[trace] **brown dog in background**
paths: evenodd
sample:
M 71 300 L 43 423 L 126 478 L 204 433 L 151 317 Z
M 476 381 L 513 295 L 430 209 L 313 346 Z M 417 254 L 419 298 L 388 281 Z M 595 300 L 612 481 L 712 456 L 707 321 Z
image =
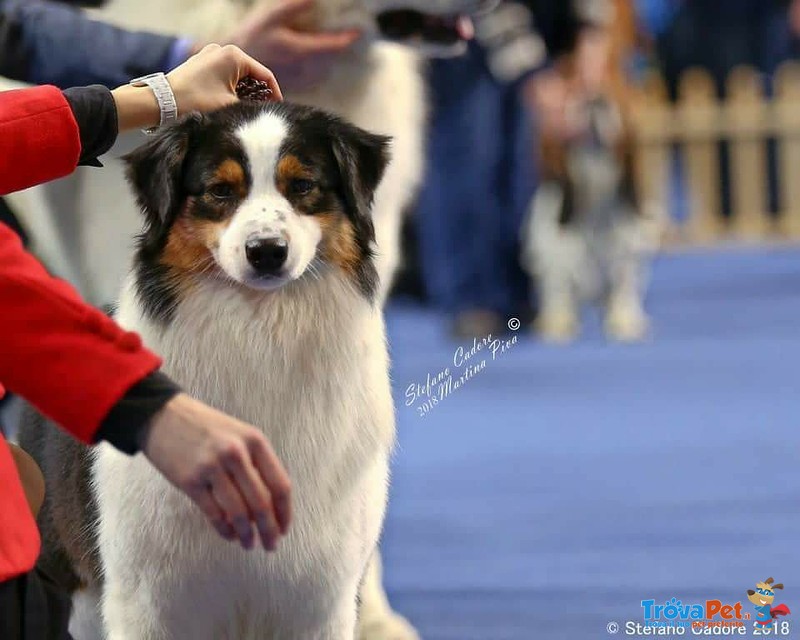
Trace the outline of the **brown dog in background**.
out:
M 524 238 L 524 262 L 536 285 L 541 308 L 535 327 L 544 340 L 568 341 L 579 333 L 581 305 L 594 302 L 603 306 L 606 332 L 610 338 L 623 341 L 640 340 L 646 335 L 649 323 L 643 307 L 648 259 L 657 249 L 660 217 L 653 206 L 642 201 L 636 189 L 636 164 L 634 138 L 629 115 L 632 97 L 622 64 L 631 46 L 624 27 L 629 2 L 617 1 L 617 14 L 602 27 L 585 28 L 572 52 L 558 61 L 554 69 L 538 80 L 540 131 L 538 155 L 542 180 L 531 207 Z

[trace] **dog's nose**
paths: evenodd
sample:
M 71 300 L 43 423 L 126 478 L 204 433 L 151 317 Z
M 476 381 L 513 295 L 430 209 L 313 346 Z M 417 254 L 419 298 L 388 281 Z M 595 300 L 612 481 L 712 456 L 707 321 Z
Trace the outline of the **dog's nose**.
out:
M 253 268 L 261 275 L 274 275 L 278 273 L 286 262 L 288 255 L 288 244 L 283 238 L 265 238 L 248 240 L 245 246 L 246 258 Z

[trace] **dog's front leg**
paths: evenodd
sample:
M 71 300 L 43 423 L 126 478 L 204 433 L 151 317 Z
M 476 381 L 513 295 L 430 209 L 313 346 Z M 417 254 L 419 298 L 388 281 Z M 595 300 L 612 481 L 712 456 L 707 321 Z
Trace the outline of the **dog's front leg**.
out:
M 570 264 L 566 264 L 562 256 L 562 263 L 548 265 L 540 271 L 537 281 L 540 300 L 540 312 L 536 322 L 536 328 L 542 339 L 553 342 L 568 342 L 576 336 L 580 328 L 577 302 L 575 288 L 571 277 L 575 267 Z
M 403 617 L 392 610 L 385 593 L 382 582 L 382 567 L 380 551 L 376 550 L 369 564 L 360 589 L 360 605 L 358 631 L 358 640 L 419 640 L 419 636 L 409 622 Z
M 649 321 L 643 307 L 643 298 L 646 278 L 644 262 L 645 258 L 637 250 L 628 248 L 615 255 L 610 274 L 610 290 L 606 305 L 605 328 L 607 335 L 614 339 L 627 342 L 641 340 L 647 334 Z
M 160 617 L 146 597 L 142 597 L 147 590 L 138 589 L 133 585 L 124 586 L 119 584 L 110 583 L 106 585 L 103 596 L 102 605 L 103 618 L 107 632 L 106 640 L 172 640 L 159 623 Z

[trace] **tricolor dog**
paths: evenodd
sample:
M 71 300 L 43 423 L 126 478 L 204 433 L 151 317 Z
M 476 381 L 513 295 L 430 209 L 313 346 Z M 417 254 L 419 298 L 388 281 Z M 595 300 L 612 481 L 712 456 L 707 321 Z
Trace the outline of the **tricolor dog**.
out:
M 22 437 L 49 479 L 49 493 L 40 521 L 45 541 L 43 562 L 62 573 L 66 568 L 74 593 L 73 635 L 80 640 L 353 640 L 356 634 L 358 589 L 381 532 L 387 496 L 389 456 L 394 442 L 394 415 L 375 255 L 372 201 L 390 157 L 390 141 L 314 109 L 288 104 L 242 103 L 208 115 L 189 115 L 128 156 L 128 175 L 145 216 L 131 274 L 121 297 L 117 320 L 164 357 L 164 370 L 194 396 L 263 429 L 292 476 L 295 522 L 276 553 L 247 552 L 220 539 L 191 501 L 168 484 L 142 456 L 129 457 L 104 444 L 90 451 L 39 420 L 29 420 Z
M 375 193 L 373 212 L 376 240 L 374 262 L 378 277 L 377 298 L 384 301 L 400 261 L 400 232 L 405 213 L 411 208 L 424 175 L 425 129 L 428 111 L 422 70 L 426 54 L 454 55 L 463 50 L 465 37 L 469 36 L 465 15 L 489 10 L 499 0 L 317 0 L 312 10 L 299 18 L 295 28 L 308 31 L 357 28 L 364 34 L 352 50 L 337 58 L 326 78 L 313 86 L 283 93 L 293 102 L 313 106 L 336 114 L 364 129 L 392 137 L 392 161 Z M 89 173 L 70 179 L 75 207 L 63 192 L 66 186 L 62 180 L 51 198 L 53 211 L 57 211 L 60 231 L 74 236 L 62 242 L 69 247 L 91 245 L 93 250 L 75 254 L 76 272 L 83 274 L 84 290 L 94 299 L 106 302 L 116 294 L 124 266 L 117 266 L 118 256 L 139 224 L 133 200 L 126 197 L 122 170 L 112 158 L 105 158 L 102 176 Z M 108 0 L 96 15 L 125 27 L 161 31 L 167 35 L 181 34 L 208 41 L 222 41 L 256 4 L 278 6 L 282 0 Z M 414 640 L 418 636 L 403 618 L 392 612 L 381 585 L 380 556 L 376 553 L 361 589 L 360 639 L 365 640 Z M 109 222 L 107 203 L 116 202 L 113 222 Z
M 579 73 L 572 68 L 575 61 L 568 57 L 558 70 L 565 79 L 568 92 L 563 117 L 570 134 L 563 137 L 545 129 L 540 136 L 540 161 L 543 180 L 534 198 L 525 232 L 525 264 L 536 282 L 540 305 L 536 328 L 544 340 L 569 341 L 579 332 L 582 307 L 589 302 L 603 306 L 606 333 L 611 339 L 635 342 L 647 334 L 649 322 L 643 304 L 650 260 L 657 249 L 664 217 L 657 206 L 641 198 L 637 188 L 635 154 L 632 125 L 627 114 L 629 95 L 614 74 L 615 65 L 610 62 L 598 85 L 592 88 L 581 87 Z M 594 65 L 603 65 L 600 53 Z

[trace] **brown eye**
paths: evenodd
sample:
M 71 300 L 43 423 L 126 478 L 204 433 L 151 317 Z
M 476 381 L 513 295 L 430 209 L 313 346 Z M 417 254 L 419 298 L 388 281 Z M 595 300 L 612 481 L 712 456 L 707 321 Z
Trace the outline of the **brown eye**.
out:
M 314 182 L 308 179 L 296 178 L 298 179 L 292 179 L 289 186 L 292 194 L 301 196 L 308 195 L 314 188 Z
M 207 192 L 209 195 L 216 199 L 223 200 L 228 200 L 235 197 L 235 192 L 233 188 L 230 184 L 220 183 L 209 188 Z

